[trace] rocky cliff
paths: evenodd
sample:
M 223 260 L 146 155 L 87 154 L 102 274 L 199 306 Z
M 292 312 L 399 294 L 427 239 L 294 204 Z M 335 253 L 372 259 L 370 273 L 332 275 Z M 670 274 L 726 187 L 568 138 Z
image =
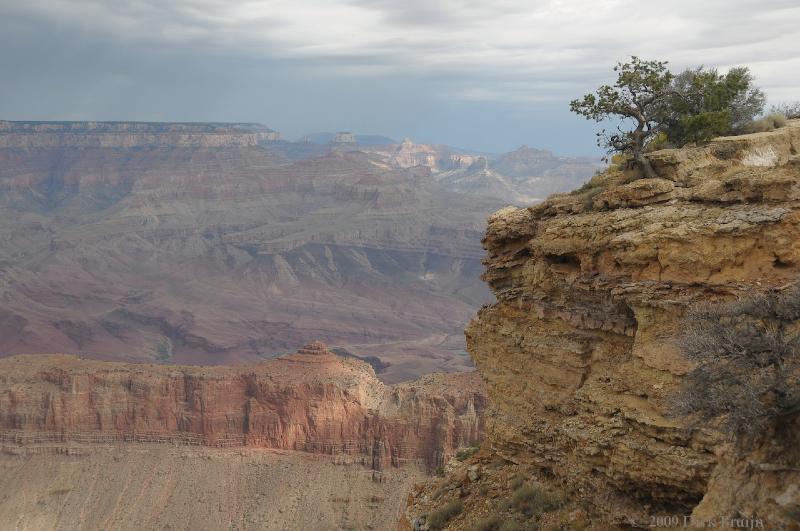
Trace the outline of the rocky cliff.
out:
M 64 449 L 75 443 L 95 443 L 119 441 L 162 442 L 223 447 L 242 446 L 350 455 L 377 469 L 415 460 L 435 469 L 459 448 L 483 439 L 485 399 L 480 378 L 474 373 L 430 375 L 416 381 L 386 387 L 366 362 L 335 355 L 320 343 L 312 343 L 291 355 L 264 362 L 238 366 L 193 367 L 99 362 L 66 355 L 13 357 L 0 360 L 0 441 L 7 452 Z
M 538 521 L 607 527 L 651 527 L 659 516 L 677 517 L 681 527 L 691 514 L 695 525 L 730 518 L 760 518 L 767 528 L 796 525 L 800 507 L 800 476 L 796 448 L 776 453 L 767 440 L 743 456 L 712 426 L 690 428 L 688 419 L 667 414 L 670 398 L 691 366 L 673 342 L 692 303 L 731 300 L 753 289 L 780 288 L 797 282 L 800 273 L 800 120 L 774 132 L 713 140 L 708 146 L 655 152 L 650 156 L 659 177 L 639 180 L 628 170 L 611 169 L 572 194 L 554 196 L 534 208 L 506 208 L 491 216 L 484 244 L 487 251 L 485 279 L 498 301 L 482 309 L 466 330 L 469 351 L 486 384 L 490 402 L 488 442 L 474 460 L 468 476 L 456 470 L 437 484 L 421 488 L 412 499 L 407 522 L 424 525 L 426 515 L 452 497 L 461 498 L 466 509 L 449 523 L 454 528 L 467 528 L 481 517 L 515 518 L 515 502 L 497 503 L 527 480 L 560 491 L 560 501 L 549 505 L 555 516 L 537 515 Z

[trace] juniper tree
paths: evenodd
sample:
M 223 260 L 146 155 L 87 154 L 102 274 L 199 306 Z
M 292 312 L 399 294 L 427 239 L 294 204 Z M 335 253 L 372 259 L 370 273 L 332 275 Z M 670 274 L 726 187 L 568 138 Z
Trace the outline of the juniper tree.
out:
M 673 76 L 666 67 L 667 62 L 657 61 L 645 61 L 633 55 L 629 62 L 619 63 L 613 69 L 619 74 L 615 85 L 601 85 L 594 94 L 589 94 L 570 102 L 571 111 L 590 119 L 600 122 L 617 117 L 621 120 L 616 132 L 610 133 L 604 129 L 597 133 L 599 147 L 607 148 L 607 154 L 623 153 L 631 156 L 640 169 L 644 177 L 656 177 L 655 172 L 644 154 L 647 143 L 665 128 L 670 110 L 670 101 L 674 94 L 671 84 Z M 627 125 L 633 128 L 628 130 L 622 128 Z

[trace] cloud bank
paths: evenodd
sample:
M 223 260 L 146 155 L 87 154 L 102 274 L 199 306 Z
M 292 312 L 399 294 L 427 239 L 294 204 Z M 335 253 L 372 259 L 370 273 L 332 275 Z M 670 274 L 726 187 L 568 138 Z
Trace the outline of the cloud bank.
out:
M 772 101 L 800 100 L 800 7 L 795 0 L 674 1 L 668 4 L 623 0 L 497 0 L 493 1 L 457 0 L 160 0 L 0 0 L 0 66 L 7 77 L 0 113 L 9 118 L 39 117 L 161 119 L 258 119 L 290 136 L 325 128 L 408 135 L 494 150 L 525 142 L 543 144 L 563 152 L 590 152 L 593 139 L 588 125 L 567 114 L 567 101 L 610 79 L 612 64 L 631 55 L 669 60 L 675 69 L 703 64 L 723 68 L 748 65 Z

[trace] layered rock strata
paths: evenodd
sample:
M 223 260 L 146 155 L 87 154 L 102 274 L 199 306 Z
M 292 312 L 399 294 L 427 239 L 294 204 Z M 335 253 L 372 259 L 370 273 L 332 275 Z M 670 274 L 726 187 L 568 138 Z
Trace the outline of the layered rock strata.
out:
M 687 308 L 693 303 L 731 300 L 754 289 L 779 288 L 798 282 L 800 272 L 800 120 L 776 132 L 718 139 L 703 147 L 655 152 L 651 157 L 659 177 L 639 180 L 629 171 L 610 170 L 577 193 L 554 196 L 534 208 L 505 208 L 490 217 L 484 244 L 487 251 L 485 279 L 498 301 L 482 309 L 466 330 L 468 348 L 486 384 L 490 403 L 488 443 L 480 463 L 492 463 L 497 459 L 561 488 L 579 504 L 598 528 L 649 526 L 654 515 L 693 515 L 696 522 L 721 522 L 720 517 L 760 517 L 768 528 L 789 525 L 800 513 L 800 474 L 795 451 L 775 451 L 768 440 L 742 457 L 713 426 L 690 428 L 690 420 L 667 414 L 671 397 L 692 365 L 674 344 Z M 466 512 L 450 525 L 466 529 L 470 518 L 485 513 L 484 498 L 464 483 Z M 409 510 L 409 522 L 437 505 L 429 490 L 420 491 Z
M 102 443 L 120 441 L 176 443 L 224 447 L 243 446 L 355 455 L 376 469 L 400 465 L 409 461 L 421 462 L 437 468 L 459 448 L 483 439 L 485 399 L 480 378 L 474 373 L 429 375 L 417 381 L 391 386 L 382 385 L 367 362 L 337 356 L 320 343 L 311 343 L 292 355 L 249 365 L 221 367 L 176 366 L 99 362 L 66 355 L 12 357 L 0 360 L 0 440 L 8 451 L 18 447 L 30 451 L 66 448 L 72 443 Z
M 235 147 L 254 146 L 266 141 L 279 140 L 279 133 L 259 124 L 249 123 L 168 123 L 146 122 L 24 122 L 0 121 L 0 148 L 49 148 L 60 147 L 83 148 L 130 148 L 159 146 L 164 147 Z

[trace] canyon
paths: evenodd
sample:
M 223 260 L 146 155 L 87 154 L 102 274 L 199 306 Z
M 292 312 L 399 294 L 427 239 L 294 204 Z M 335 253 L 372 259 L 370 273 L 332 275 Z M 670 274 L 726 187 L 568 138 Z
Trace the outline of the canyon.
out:
M 13 356 L 0 361 L 0 441 L 4 451 L 68 451 L 71 445 L 122 442 L 163 443 L 227 448 L 234 447 L 262 448 L 348 456 L 375 471 L 417 462 L 432 470 L 444 464 L 459 448 L 472 446 L 483 438 L 483 412 L 486 403 L 481 380 L 475 372 L 428 375 L 420 379 L 391 386 L 384 385 L 367 362 L 331 353 L 323 343 L 314 342 L 289 355 L 257 363 L 232 366 L 176 366 L 95 361 L 68 355 Z
M 292 352 L 305 343 L 319 338 L 341 351 L 373 361 L 387 384 L 408 380 L 430 372 L 471 370 L 461 331 L 476 309 L 492 297 L 480 280 L 480 239 L 487 215 L 501 206 L 526 202 L 539 186 L 542 198 L 554 187 L 566 190 L 590 176 L 597 164 L 587 159 L 559 158 L 547 152 L 527 149 L 516 154 L 511 178 L 491 168 L 503 159 L 406 141 L 398 145 L 320 145 L 282 141 L 276 132 L 257 124 L 207 124 L 115 122 L 0 122 L 0 357 L 23 353 L 62 352 L 106 360 L 192 364 L 219 364 L 251 362 Z
M 63 354 L 10 356 L 0 360 L 0 528 L 29 529 L 167 528 L 306 529 L 384 529 L 393 527 L 401 514 L 407 491 L 449 460 L 459 449 L 474 446 L 484 437 L 486 399 L 481 379 L 474 371 L 427 375 L 419 379 L 390 386 L 379 381 L 371 365 L 354 357 L 338 355 L 319 342 L 311 342 L 293 354 L 254 363 L 223 366 L 189 366 L 101 361 Z
M 460 508 L 449 513 L 448 529 L 496 529 L 502 521 L 551 529 L 624 529 L 682 525 L 730 527 L 732 520 L 769 529 L 796 529 L 800 520 L 800 463 L 795 436 L 787 446 L 778 445 L 775 433 L 764 433 L 745 448 L 724 435 L 715 421 L 700 424 L 671 412 L 670 402 L 693 365 L 676 343 L 689 307 L 735 300 L 759 290 L 786 290 L 800 279 L 800 119 L 772 132 L 713 139 L 708 145 L 649 153 L 657 178 L 640 178 L 633 169 L 615 164 L 573 193 L 556 195 L 533 207 L 501 209 L 491 216 L 483 244 L 487 252 L 484 277 L 497 300 L 481 309 L 466 330 L 468 349 L 486 385 L 489 402 L 487 439 L 479 452 L 465 463 L 449 462 L 446 475 L 415 488 L 400 527 L 422 529 L 447 506 Z M 776 429 L 796 434 L 800 420 L 796 415 L 784 418 Z M 524 513 L 535 502 L 538 510 Z

